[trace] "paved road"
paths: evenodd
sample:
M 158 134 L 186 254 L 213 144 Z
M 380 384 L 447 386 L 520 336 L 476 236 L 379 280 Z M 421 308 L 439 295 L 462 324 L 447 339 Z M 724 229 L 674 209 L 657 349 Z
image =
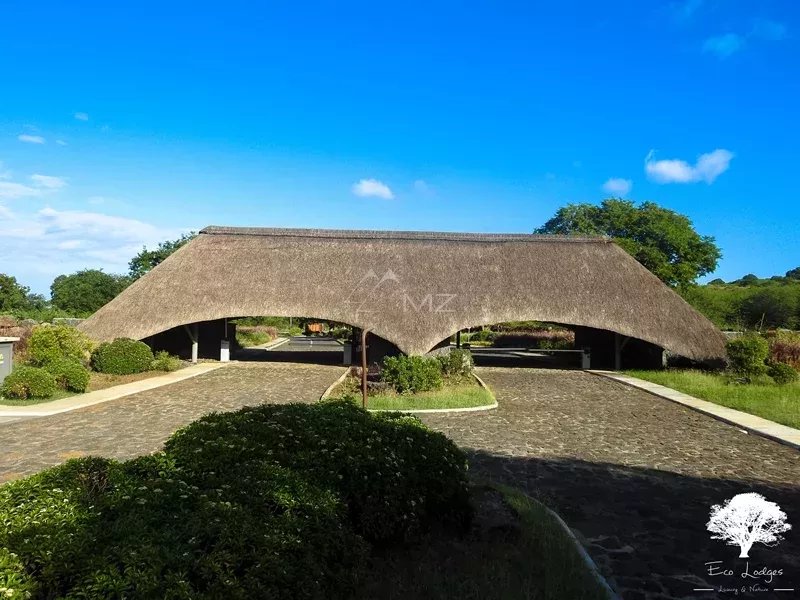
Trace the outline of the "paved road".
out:
M 326 337 L 300 336 L 292 336 L 289 341 L 272 349 L 252 348 L 243 349 L 238 352 L 236 358 L 239 360 L 318 364 L 339 365 L 343 364 L 343 346 L 333 338 Z
M 754 547 L 751 564 L 783 569 L 786 575 L 780 582 L 800 586 L 800 452 L 759 437 L 748 435 L 706 416 L 632 388 L 579 371 L 563 371 L 520 368 L 480 368 L 480 374 L 495 392 L 500 406 L 496 411 L 426 416 L 427 424 L 446 433 L 469 452 L 473 474 L 519 486 L 556 509 L 580 536 L 593 558 L 626 599 L 703 598 L 690 589 L 721 582 L 704 577 L 704 562 L 718 559 L 741 567 L 735 549 L 709 539 L 705 526 L 710 506 L 743 491 L 757 491 L 781 505 L 796 528 L 778 548 Z M 314 401 L 344 370 L 331 365 L 263 363 L 237 363 L 195 378 L 100 405 L 52 417 L 0 424 L 0 482 L 16 478 L 75 456 L 94 454 L 124 458 L 158 449 L 171 432 L 211 410 L 228 410 L 263 402 Z M 770 598 L 766 592 L 753 597 Z
M 705 561 L 719 560 L 744 568 L 744 562 L 736 559 L 739 550 L 710 539 L 705 529 L 710 507 L 742 492 L 757 491 L 781 505 L 795 525 L 794 535 L 776 548 L 753 547 L 751 564 L 784 569 L 786 587 L 800 587 L 800 451 L 743 432 L 704 415 L 630 387 L 583 372 L 515 368 L 481 368 L 480 375 L 495 392 L 500 406 L 496 411 L 427 416 L 423 419 L 469 451 L 472 474 L 521 487 L 557 510 L 569 525 L 577 530 L 591 556 L 627 599 L 700 598 L 730 597 L 693 593 L 692 588 L 725 583 L 741 586 L 741 578 L 704 578 Z M 743 597 L 770 598 L 769 592 Z
M 122 459 L 157 450 L 172 432 L 209 412 L 231 410 L 248 405 L 317 400 L 327 387 L 345 370 L 341 367 L 308 364 L 256 363 L 233 363 L 225 367 L 194 378 L 83 409 L 52 416 L 0 424 L 0 482 L 20 477 L 71 458 L 92 454 Z

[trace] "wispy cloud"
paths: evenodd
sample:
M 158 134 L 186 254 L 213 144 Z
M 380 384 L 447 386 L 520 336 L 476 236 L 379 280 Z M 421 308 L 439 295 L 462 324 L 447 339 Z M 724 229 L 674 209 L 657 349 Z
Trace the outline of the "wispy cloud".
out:
M 731 161 L 734 157 L 733 153 L 725 149 L 715 149 L 714 151 L 700 155 L 693 166 L 686 161 L 678 159 L 655 160 L 655 151 L 650 151 L 645 159 L 645 172 L 652 181 L 663 184 L 670 183 L 694 183 L 703 181 L 709 184 L 713 183 L 721 174 L 728 170 Z
M 352 186 L 352 193 L 360 197 L 375 197 L 385 199 L 393 199 L 394 195 L 389 186 L 378 180 L 374 179 L 362 179 Z
M 705 0 L 684 0 L 674 4 L 673 7 L 674 14 L 681 20 L 686 20 L 690 19 L 698 12 L 705 2 Z
M 0 199 L 6 200 L 42 196 L 47 193 L 51 193 L 64 188 L 67 184 L 66 179 L 60 177 L 36 174 L 30 176 L 31 184 L 22 183 L 18 181 L 11 181 L 11 172 L 0 173 Z
M 727 58 L 742 49 L 745 43 L 745 39 L 740 35 L 733 33 L 726 34 L 712 37 L 705 40 L 703 47 L 704 52 L 710 53 L 714 54 L 720 58 Z
M 89 120 L 89 116 L 87 113 L 83 112 L 76 112 L 73 117 L 77 120 L 83 121 L 87 121 Z
M 768 41 L 780 41 L 786 38 L 787 33 L 787 29 L 784 24 L 774 21 L 766 19 L 757 19 L 754 25 L 750 35 L 757 38 Z
M 153 246 L 162 241 L 176 237 L 185 231 L 177 229 L 165 229 L 143 221 L 96 212 L 80 211 L 63 211 L 48 207 L 34 212 L 12 214 L 6 210 L 0 209 L 0 217 L 7 217 L 0 229 L 0 264 L 12 264 L 17 278 L 24 276 L 26 285 L 33 285 L 39 289 L 45 289 L 55 276 L 85 268 L 102 268 L 110 272 L 126 272 L 127 263 L 144 245 Z
M 67 146 L 68 144 L 66 141 L 59 139 L 57 141 L 56 139 L 56 144 L 62 146 Z
M 607 193 L 619 197 L 623 197 L 627 196 L 632 188 L 633 184 L 630 179 L 618 178 L 609 178 L 603 185 L 603 190 Z
M 711 37 L 705 40 L 703 46 L 704 52 L 711 53 L 722 59 L 725 59 L 742 50 L 751 42 L 779 42 L 787 37 L 787 29 L 784 24 L 767 19 L 759 19 L 754 22 L 752 27 L 748 33 L 742 34 L 732 32 Z
M 34 183 L 36 185 L 43 188 L 52 189 L 59 189 L 64 187 L 68 184 L 65 179 L 61 177 L 43 175 L 39 174 L 33 174 L 30 178 Z
M 18 140 L 22 142 L 36 144 L 44 144 L 46 141 L 44 137 L 38 135 L 22 134 L 18 136 Z
M 424 195 L 429 195 L 433 194 L 433 189 L 425 180 L 419 179 L 414 181 L 413 186 L 414 190 L 417 194 Z

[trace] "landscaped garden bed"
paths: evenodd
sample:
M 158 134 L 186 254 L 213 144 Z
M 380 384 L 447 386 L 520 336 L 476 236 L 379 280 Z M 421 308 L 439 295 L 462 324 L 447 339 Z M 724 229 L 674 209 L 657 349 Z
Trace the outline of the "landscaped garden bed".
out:
M 78 459 L 0 487 L 0 591 L 11 600 L 26 598 L 374 598 L 605 598 L 605 593 L 568 535 L 542 506 L 513 490 L 469 485 L 465 455 L 445 435 L 429 430 L 416 418 L 397 414 L 371 414 L 343 401 L 318 404 L 267 405 L 204 417 L 172 435 L 161 452 L 122 462 L 94 457 Z
M 394 410 L 405 411 L 447 409 L 489 408 L 496 405 L 494 395 L 474 374 L 474 366 L 470 352 L 461 350 L 452 350 L 447 353 L 433 357 L 387 357 L 380 366 L 374 365 L 368 374 L 368 393 L 367 408 L 371 410 Z M 360 405 L 363 401 L 361 389 L 361 368 L 353 368 L 342 381 L 327 394 L 325 399 L 345 399 Z
M 59 399 L 151 377 L 183 368 L 187 363 L 165 352 L 153 353 L 149 347 L 142 342 L 124 338 L 96 345 L 78 330 L 67 325 L 40 325 L 26 331 L 16 347 L 14 369 L 0 384 L 0 406 L 25 406 Z

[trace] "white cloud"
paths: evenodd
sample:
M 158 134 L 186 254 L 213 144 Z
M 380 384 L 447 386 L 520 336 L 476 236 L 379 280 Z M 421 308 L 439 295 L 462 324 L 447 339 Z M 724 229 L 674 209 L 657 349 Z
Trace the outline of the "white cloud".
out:
M 62 211 L 49 207 L 37 211 L 15 214 L 0 209 L 0 218 L 7 215 L 8 219 L 0 228 L 0 264 L 12 266 L 13 275 L 38 291 L 45 291 L 55 276 L 87 268 L 101 268 L 109 272 L 127 272 L 127 262 L 145 245 L 152 247 L 162 241 L 175 238 L 185 231 L 181 229 L 163 228 L 135 219 L 88 211 Z
M 633 184 L 631 180 L 620 178 L 609 178 L 603 185 L 603 190 L 608 193 L 618 197 L 622 197 L 627 196 L 631 189 Z
M 375 179 L 362 179 L 352 186 L 352 193 L 360 197 L 376 197 L 384 199 L 393 199 L 394 195 L 390 188 L 385 184 Z
M 745 40 L 742 36 L 733 33 L 726 34 L 712 37 L 705 40 L 703 47 L 704 52 L 711 53 L 722 59 L 727 58 L 734 54 L 743 48 Z
M 59 139 L 57 141 L 56 139 L 56 144 L 62 146 L 67 146 L 68 144 L 66 141 Z
M 28 143 L 39 144 L 44 144 L 46 140 L 42 136 L 36 135 L 22 134 L 18 136 L 18 140 L 22 142 Z
M 9 170 L 4 170 L 4 166 L 2 161 L 0 161 L 0 180 L 6 180 L 11 178 L 13 173 Z
M 61 177 L 43 175 L 39 174 L 33 174 L 30 178 L 36 186 L 48 189 L 59 189 L 65 187 L 67 184 L 65 179 Z
M 787 30 L 786 26 L 781 23 L 765 19 L 759 19 L 754 24 L 751 34 L 754 37 L 768 41 L 780 41 L 786 38 Z
M 699 157 L 694 165 L 680 159 L 655 160 L 655 151 L 650 151 L 645 160 L 645 171 L 649 178 L 657 183 L 693 183 L 703 181 L 710 185 L 718 177 L 728 169 L 734 154 L 726 149 L 717 149 Z
M 1 205 L 0 206 L 0 218 L 9 220 L 13 218 L 13 215 L 9 209 Z
M 425 180 L 419 179 L 414 182 L 413 187 L 415 192 L 422 195 L 434 193 L 431 187 Z
M 0 199 L 16 199 L 18 198 L 40 196 L 42 194 L 42 190 L 38 188 L 15 182 L 9 181 L 0 181 Z
M 74 114 L 74 118 L 81 121 L 87 121 L 89 120 L 89 116 L 87 113 L 83 112 L 77 112 Z

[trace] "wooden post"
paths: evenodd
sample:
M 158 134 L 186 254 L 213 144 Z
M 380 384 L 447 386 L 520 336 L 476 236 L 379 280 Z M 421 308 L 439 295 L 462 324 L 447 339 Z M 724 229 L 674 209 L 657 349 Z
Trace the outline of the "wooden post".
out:
M 460 349 L 461 347 L 461 331 L 459 330 L 456 335 L 456 345 L 457 349 Z
M 362 393 L 362 406 L 365 410 L 367 407 L 367 346 L 366 341 L 368 330 L 366 329 L 362 329 L 361 336 L 361 345 L 362 371 L 361 375 Z

